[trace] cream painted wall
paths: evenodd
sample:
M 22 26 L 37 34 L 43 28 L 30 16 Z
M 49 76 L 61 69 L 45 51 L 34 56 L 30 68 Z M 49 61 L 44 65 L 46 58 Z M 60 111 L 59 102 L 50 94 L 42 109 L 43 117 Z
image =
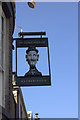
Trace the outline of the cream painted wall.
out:
M 20 104 L 22 107 L 22 118 L 26 118 L 24 108 L 21 97 L 19 95 L 19 119 L 21 117 L 20 108 Z
M 19 92 L 19 118 L 21 118 L 21 112 L 20 114 L 21 109 L 20 108 L 20 104 L 22 107 L 22 118 L 26 118 L 24 107 L 22 100 L 23 101 L 22 99 L 24 99 L 20 97 L 20 90 Z M 17 90 L 14 90 L 13 93 L 16 103 L 17 103 Z

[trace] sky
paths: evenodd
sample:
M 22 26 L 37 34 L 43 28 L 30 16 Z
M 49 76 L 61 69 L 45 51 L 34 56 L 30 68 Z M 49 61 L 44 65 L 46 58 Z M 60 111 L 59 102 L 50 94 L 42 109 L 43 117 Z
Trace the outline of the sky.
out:
M 48 37 L 49 47 L 50 58 L 51 76 L 51 86 L 36 86 L 30 87 L 24 86 L 26 87 L 21 87 L 25 104 L 26 108 L 27 111 L 31 111 L 33 112 L 33 116 L 35 116 L 35 113 L 38 112 L 40 118 L 77 118 L 78 116 L 78 3 L 76 2 L 36 2 L 35 9 L 33 9 L 29 8 L 26 2 L 16 2 L 16 12 L 15 27 L 18 26 L 22 27 L 24 33 L 25 32 L 46 32 L 46 37 Z M 48 64 L 46 48 L 38 48 L 39 52 L 39 60 L 37 64 L 37 68 L 41 71 L 43 75 L 45 75 L 49 73 L 48 68 Z M 26 48 L 22 49 L 18 49 L 18 75 L 24 75 L 27 71 L 29 68 L 25 58 L 25 54 Z M 20 32 L 20 28 L 17 28 L 14 32 L 13 38 L 14 36 L 14 38 L 18 37 L 18 33 Z M 15 49 L 13 52 L 13 69 L 15 72 Z

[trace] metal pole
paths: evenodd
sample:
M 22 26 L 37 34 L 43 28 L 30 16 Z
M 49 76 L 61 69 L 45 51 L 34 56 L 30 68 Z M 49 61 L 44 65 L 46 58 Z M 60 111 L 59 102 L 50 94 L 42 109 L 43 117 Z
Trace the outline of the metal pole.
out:
M 17 39 L 16 41 L 16 77 L 17 75 Z
M 51 74 L 50 65 L 50 61 L 49 50 L 49 43 L 47 48 L 48 50 L 48 58 L 49 70 L 50 80 L 51 78 Z

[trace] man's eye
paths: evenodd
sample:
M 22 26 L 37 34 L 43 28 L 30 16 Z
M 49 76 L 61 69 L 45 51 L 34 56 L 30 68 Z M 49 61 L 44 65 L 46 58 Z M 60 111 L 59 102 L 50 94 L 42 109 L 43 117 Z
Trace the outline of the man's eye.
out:
M 36 54 L 33 55 L 36 56 Z

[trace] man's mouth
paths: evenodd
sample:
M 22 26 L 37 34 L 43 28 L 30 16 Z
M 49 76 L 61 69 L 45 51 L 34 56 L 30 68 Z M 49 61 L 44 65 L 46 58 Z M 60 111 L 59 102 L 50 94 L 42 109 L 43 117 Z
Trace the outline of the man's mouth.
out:
M 34 62 L 36 60 L 31 60 L 31 62 Z

